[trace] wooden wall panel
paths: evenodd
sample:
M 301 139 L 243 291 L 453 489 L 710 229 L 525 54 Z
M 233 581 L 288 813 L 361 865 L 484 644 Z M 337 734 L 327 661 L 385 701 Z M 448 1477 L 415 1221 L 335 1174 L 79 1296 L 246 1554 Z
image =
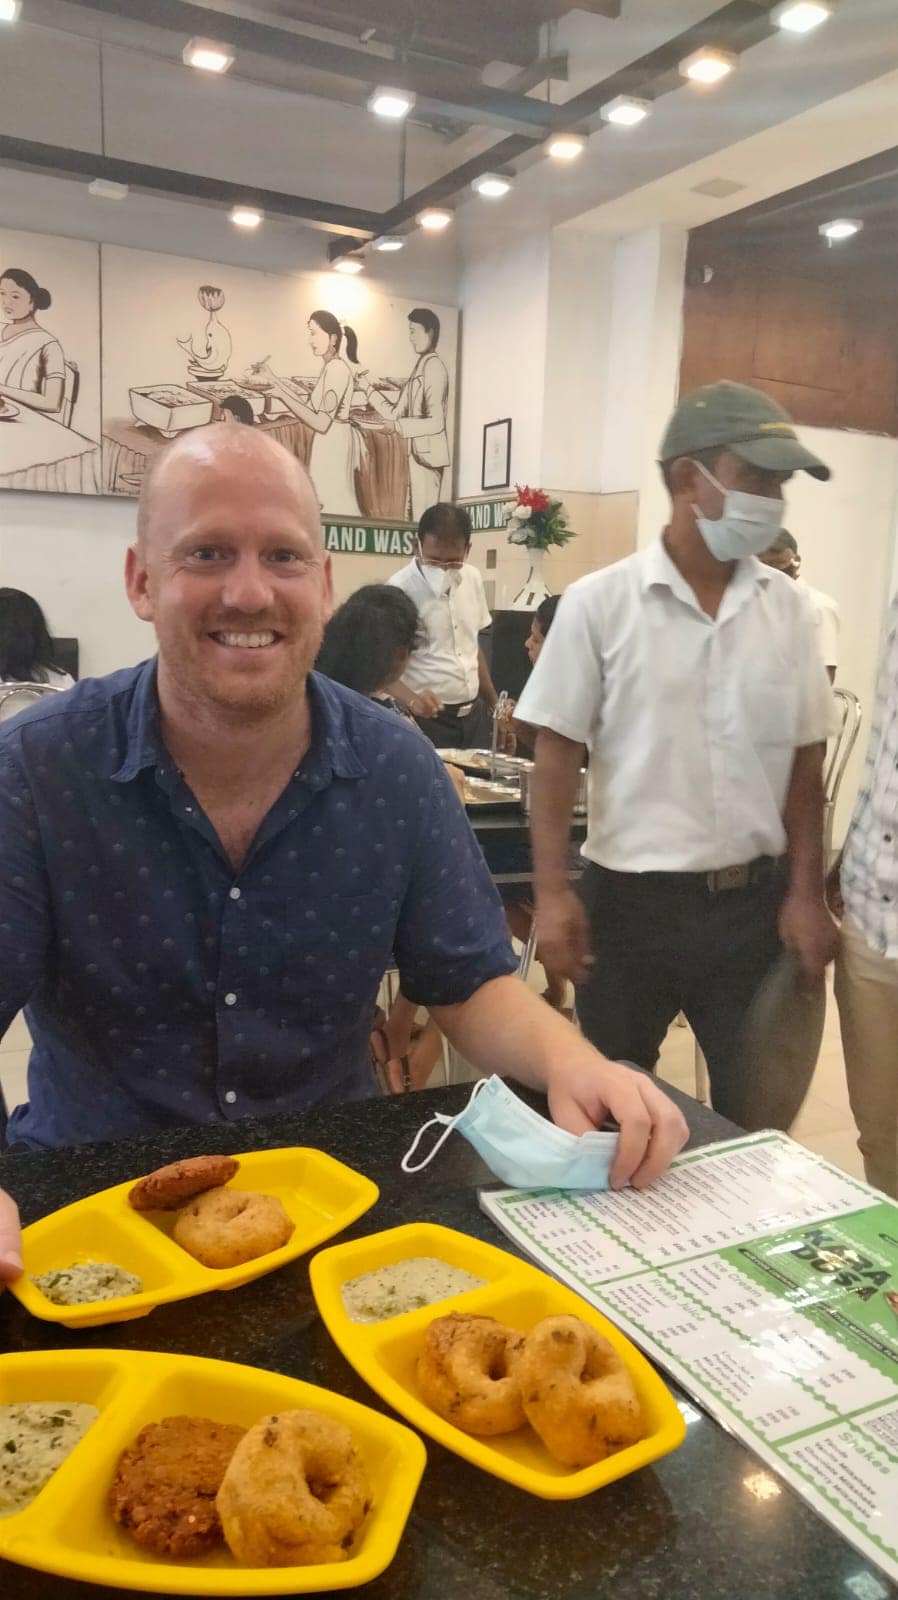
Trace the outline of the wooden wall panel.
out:
M 809 269 L 806 259 L 784 257 L 782 249 L 757 244 L 741 249 L 693 238 L 688 255 L 680 392 L 725 378 L 752 384 L 776 397 L 799 423 L 898 435 L 898 274 L 853 265 L 849 256 L 833 259 L 830 251 Z M 698 281 L 707 266 L 714 272 L 709 283 Z

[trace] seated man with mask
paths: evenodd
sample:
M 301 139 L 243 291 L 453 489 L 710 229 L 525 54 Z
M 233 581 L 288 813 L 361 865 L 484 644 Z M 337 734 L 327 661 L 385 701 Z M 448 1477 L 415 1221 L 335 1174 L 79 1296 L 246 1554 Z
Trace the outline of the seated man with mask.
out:
M 311 671 L 331 607 L 331 568 L 323 546 L 316 493 L 296 459 L 257 430 L 213 426 L 184 434 L 157 457 L 142 487 L 137 543 L 127 553 L 126 588 L 136 614 L 156 627 L 158 656 L 31 708 L 0 730 L 0 1036 L 23 1006 L 34 1043 L 29 1070 L 29 1102 L 11 1116 L 8 1140 L 36 1149 L 145 1135 L 183 1123 L 214 1123 L 361 1098 L 376 1092 L 367 1045 L 378 984 L 395 951 L 404 994 L 429 1009 L 454 1045 L 484 1072 L 511 1075 L 547 1093 L 554 1120 L 573 1133 L 598 1126 L 610 1113 L 622 1127 L 614 1181 L 652 1182 L 685 1141 L 685 1124 L 674 1104 L 644 1076 L 606 1060 L 516 979 L 500 903 L 443 764 L 414 727 Z

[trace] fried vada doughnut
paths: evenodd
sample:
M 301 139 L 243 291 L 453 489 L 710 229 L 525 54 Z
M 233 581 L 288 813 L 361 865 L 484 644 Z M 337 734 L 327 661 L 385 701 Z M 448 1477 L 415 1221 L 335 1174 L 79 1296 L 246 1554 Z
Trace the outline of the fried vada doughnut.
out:
M 427 1328 L 417 1366 L 418 1383 L 426 1403 L 442 1417 L 469 1434 L 491 1436 L 512 1432 L 523 1426 L 525 1419 L 516 1367 L 524 1336 L 488 1316 L 453 1313 L 433 1320 Z
M 178 1213 L 172 1231 L 173 1240 L 205 1266 L 215 1269 L 232 1268 L 279 1248 L 288 1242 L 296 1227 L 276 1197 L 230 1188 L 215 1188 L 198 1196 Z
M 562 1315 L 545 1318 L 525 1338 L 517 1367 L 526 1417 L 553 1457 L 566 1466 L 577 1468 L 591 1465 L 644 1436 L 640 1403 L 625 1365 L 609 1341 L 576 1316 Z
M 343 1424 L 310 1410 L 294 1410 L 267 1417 L 250 1429 L 234 1451 L 215 1502 L 227 1544 L 238 1561 L 253 1566 L 291 1566 L 343 1561 L 350 1557 L 356 1535 L 370 1508 L 370 1491 L 365 1470 L 351 1434 Z
M 156 1170 L 140 1179 L 129 1192 L 128 1201 L 134 1209 L 143 1212 L 155 1210 L 176 1210 L 192 1197 L 210 1189 L 227 1183 L 239 1170 L 239 1161 L 235 1158 L 222 1155 L 210 1155 L 181 1160 Z

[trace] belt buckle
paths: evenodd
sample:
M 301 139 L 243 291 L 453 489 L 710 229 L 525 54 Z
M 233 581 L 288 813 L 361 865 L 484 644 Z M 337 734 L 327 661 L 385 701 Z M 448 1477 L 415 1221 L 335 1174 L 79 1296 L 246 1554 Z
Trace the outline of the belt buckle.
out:
M 743 889 L 749 885 L 750 877 L 750 866 L 745 864 L 723 868 L 708 874 L 708 886 L 711 892 L 725 891 Z

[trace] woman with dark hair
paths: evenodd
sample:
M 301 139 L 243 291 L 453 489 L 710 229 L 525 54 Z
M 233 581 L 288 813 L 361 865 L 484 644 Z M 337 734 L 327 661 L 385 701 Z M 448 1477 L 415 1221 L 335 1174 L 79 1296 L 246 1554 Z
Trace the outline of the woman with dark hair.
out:
M 448 370 L 436 350 L 440 334 L 440 320 L 430 308 L 414 308 L 408 318 L 410 342 L 417 358 L 409 378 L 399 389 L 398 397 L 392 402 L 376 387 L 370 373 L 361 372 L 358 380 L 372 409 L 408 441 L 409 500 L 408 513 L 412 521 L 418 522 L 425 508 L 444 499 L 444 479 L 450 460 L 447 427 L 449 388 Z
M 308 326 L 311 349 L 321 362 L 320 372 L 309 393 L 289 379 L 278 377 L 266 364 L 254 371 L 254 377 L 272 384 L 272 391 L 289 411 L 314 432 L 309 469 L 322 506 L 329 514 L 358 517 L 359 508 L 355 490 L 353 433 L 350 423 L 350 409 L 355 379 L 349 362 L 358 362 L 357 338 L 352 328 L 342 326 L 336 317 L 328 310 L 316 310 L 310 316 Z M 345 358 L 340 354 L 345 336 Z
M 359 589 L 338 608 L 327 624 L 315 669 L 351 689 L 398 710 L 398 705 L 386 692 L 386 686 L 401 676 L 407 665 L 415 642 L 419 615 L 413 601 L 399 589 L 385 584 L 370 584 Z
M 0 271 L 0 313 L 6 321 L 0 333 L 0 397 L 54 416 L 62 411 L 65 389 L 65 363 L 63 351 L 57 339 L 37 322 L 36 314 L 50 308 L 51 296 L 24 268 L 10 267 Z
M 7 682 L 48 684 L 59 689 L 72 687 L 73 679 L 54 665 L 52 644 L 42 609 L 33 597 L 16 588 L 0 588 L 0 681 Z

